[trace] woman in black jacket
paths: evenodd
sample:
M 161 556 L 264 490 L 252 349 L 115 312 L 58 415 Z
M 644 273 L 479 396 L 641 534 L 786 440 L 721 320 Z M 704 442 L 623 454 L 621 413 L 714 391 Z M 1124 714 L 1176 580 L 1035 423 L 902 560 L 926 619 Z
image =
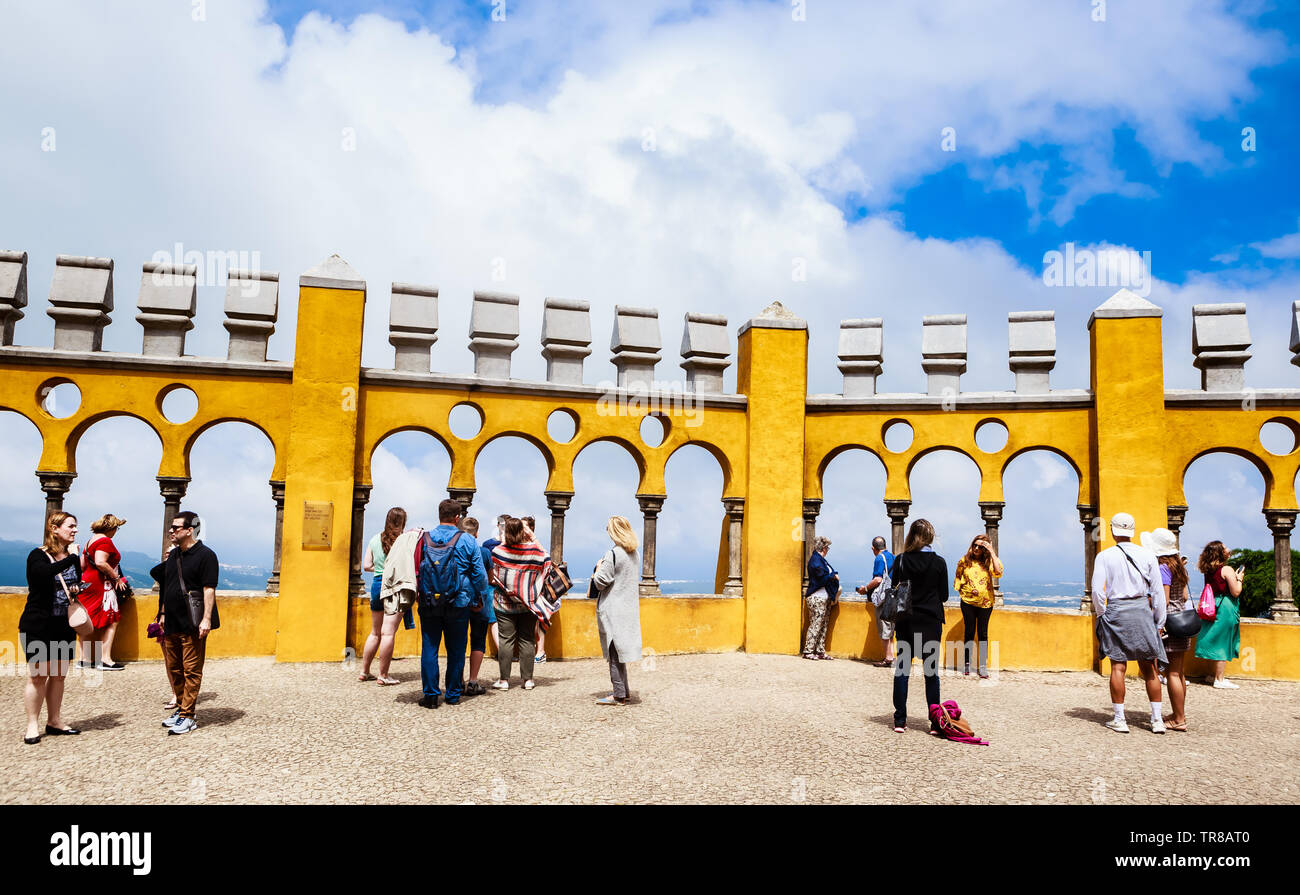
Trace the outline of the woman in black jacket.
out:
M 900 615 L 896 621 L 897 656 L 894 667 L 893 699 L 894 711 L 894 732 L 903 733 L 906 728 L 906 706 L 912 659 L 914 655 L 921 657 L 925 684 L 927 711 L 929 705 L 940 703 L 939 671 L 942 658 L 944 606 L 949 594 L 949 577 L 945 559 L 933 552 L 934 528 L 926 519 L 917 519 L 910 526 L 903 553 L 896 558 L 891 574 L 891 584 L 896 587 L 907 581 L 911 582 L 911 611 L 905 616 Z
M 39 719 L 42 703 L 47 709 L 47 723 L 43 732 L 49 735 L 75 735 L 81 731 L 63 725 L 61 718 L 64 678 L 72 658 L 76 634 L 68 623 L 69 593 L 75 596 L 79 590 L 82 568 L 81 558 L 76 550 L 77 520 L 70 514 L 59 511 L 48 516 L 44 546 L 32 550 L 27 559 L 27 600 L 19 621 L 20 641 L 30 667 L 24 697 L 28 725 L 23 742 L 30 745 L 40 743 Z

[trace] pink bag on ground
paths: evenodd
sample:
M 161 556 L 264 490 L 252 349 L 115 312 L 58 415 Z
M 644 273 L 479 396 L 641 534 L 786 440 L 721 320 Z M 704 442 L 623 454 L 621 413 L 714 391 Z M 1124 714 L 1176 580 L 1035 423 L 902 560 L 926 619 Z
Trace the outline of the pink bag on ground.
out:
M 954 700 L 948 700 L 940 704 L 932 704 L 929 708 L 930 718 L 940 737 L 951 741 L 975 745 L 990 745 L 987 741 L 975 736 L 969 722 L 962 720 L 960 708 Z

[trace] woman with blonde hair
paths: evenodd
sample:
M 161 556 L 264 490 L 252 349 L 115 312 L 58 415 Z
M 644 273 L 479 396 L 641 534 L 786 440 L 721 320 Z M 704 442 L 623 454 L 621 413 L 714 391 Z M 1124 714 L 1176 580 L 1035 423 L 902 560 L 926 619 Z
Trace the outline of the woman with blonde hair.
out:
M 61 715 L 65 676 L 72 659 L 75 635 L 68 619 L 70 605 L 82 586 L 80 579 L 82 559 L 76 546 L 77 518 L 69 513 L 57 511 L 48 515 L 43 546 L 29 552 L 26 569 L 28 592 L 25 606 L 18 623 L 19 640 L 28 662 L 28 676 L 24 692 L 27 725 L 24 744 L 37 745 L 42 737 L 39 722 L 42 705 L 47 709 L 45 735 L 77 735 L 79 730 L 64 726 Z
M 1002 576 L 1005 570 L 987 535 L 980 534 L 973 539 L 967 552 L 958 562 L 955 572 L 954 587 L 960 595 L 964 634 L 964 674 L 969 676 L 972 652 L 978 652 L 978 676 L 983 679 L 988 679 L 988 625 L 995 602 L 994 580 Z
M 395 644 L 396 631 L 401 612 L 386 616 L 380 592 L 387 555 L 397 537 L 406 529 L 407 513 L 403 508 L 393 507 L 387 512 L 384 529 L 370 540 L 363 558 L 363 570 L 373 572 L 371 584 L 370 605 L 372 616 L 372 629 L 363 647 L 363 662 L 358 681 L 365 682 L 377 679 L 371 673 L 372 663 L 377 653 L 379 657 L 378 683 L 385 686 L 398 684 L 400 680 L 390 677 L 389 671 Z M 405 614 L 407 630 L 415 626 L 409 607 Z
M 1242 571 L 1228 566 L 1229 551 L 1221 541 L 1215 540 L 1206 545 L 1198 559 L 1198 568 L 1213 591 L 1216 613 L 1214 621 L 1203 621 L 1195 652 L 1197 658 L 1214 661 L 1213 687 L 1219 689 L 1238 689 L 1238 685 L 1225 679 L 1226 663 L 1238 657 L 1240 648 L 1240 617 L 1239 598 L 1242 591 Z
M 605 529 L 614 544 L 597 564 L 591 579 L 597 598 L 596 613 L 603 654 L 608 662 L 613 690 L 611 695 L 597 700 L 598 706 L 626 705 L 629 695 L 626 662 L 640 660 L 642 647 L 639 614 L 639 588 L 640 564 L 637 554 L 638 540 L 627 518 L 620 516 L 611 516 Z
M 81 578 L 86 587 L 78 599 L 88 612 L 94 628 L 90 634 L 80 637 L 81 651 L 81 667 L 99 670 L 123 670 L 125 666 L 112 660 L 112 647 L 118 623 L 121 617 L 119 599 L 130 594 L 129 584 L 120 567 L 121 556 L 113 541 L 118 529 L 128 521 L 111 514 L 106 514 L 91 524 L 91 531 L 98 536 L 91 539 L 83 552 L 85 568 Z

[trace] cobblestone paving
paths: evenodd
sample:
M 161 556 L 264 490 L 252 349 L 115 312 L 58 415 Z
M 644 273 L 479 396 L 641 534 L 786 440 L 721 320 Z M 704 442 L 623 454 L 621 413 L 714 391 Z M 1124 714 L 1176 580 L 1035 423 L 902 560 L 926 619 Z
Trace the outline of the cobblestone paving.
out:
M 1127 737 L 1104 729 L 1110 706 L 1103 678 L 1087 673 L 1004 673 L 993 683 L 952 676 L 943 679 L 944 697 L 957 699 L 990 748 L 943 743 L 925 734 L 920 675 L 911 681 L 913 714 L 906 735 L 891 732 L 890 671 L 847 660 L 826 662 L 740 654 L 661 657 L 629 667 L 635 702 L 624 708 L 597 707 L 592 700 L 609 691 L 605 665 L 596 659 L 539 664 L 535 691 L 493 692 L 432 711 L 419 708 L 419 664 L 413 659 L 394 661 L 395 688 L 358 683 L 355 665 L 278 665 L 268 659 L 209 660 L 194 734 L 170 738 L 160 726 L 167 690 L 161 665 L 150 661 L 68 683 L 64 721 L 83 729 L 83 736 L 23 745 L 22 677 L 0 678 L 0 803 L 211 802 L 215 803 L 610 802 L 1243 803 L 1300 803 L 1300 683 L 1243 682 L 1237 692 L 1190 687 L 1188 733 L 1150 734 L 1145 696 L 1130 683 Z

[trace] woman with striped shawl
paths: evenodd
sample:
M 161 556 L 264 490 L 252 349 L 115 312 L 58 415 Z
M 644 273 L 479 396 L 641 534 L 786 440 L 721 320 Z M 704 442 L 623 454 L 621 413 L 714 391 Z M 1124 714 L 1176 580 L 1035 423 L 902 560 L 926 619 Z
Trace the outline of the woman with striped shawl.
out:
M 504 542 L 492 549 L 491 575 L 495 587 L 494 608 L 498 624 L 498 651 L 499 679 L 492 687 L 498 690 L 508 690 L 513 655 L 517 646 L 524 690 L 534 689 L 533 673 L 535 660 L 537 623 L 548 624 L 549 615 L 544 604 L 544 584 L 551 569 L 550 556 L 531 538 L 523 520 L 511 517 L 504 525 Z

